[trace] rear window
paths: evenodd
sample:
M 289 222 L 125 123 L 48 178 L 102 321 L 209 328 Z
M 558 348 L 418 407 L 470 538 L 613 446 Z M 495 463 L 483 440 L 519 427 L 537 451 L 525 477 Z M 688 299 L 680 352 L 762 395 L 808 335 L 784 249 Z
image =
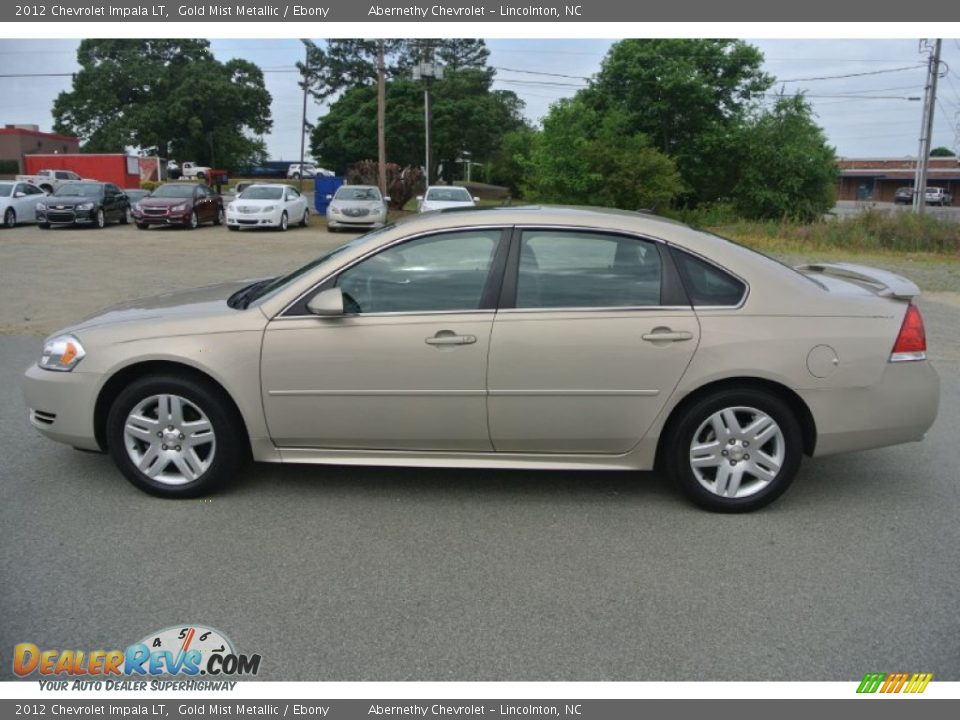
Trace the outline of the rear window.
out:
M 673 248 L 673 256 L 692 305 L 697 306 L 738 306 L 746 292 L 746 284 L 720 268 L 693 255 Z

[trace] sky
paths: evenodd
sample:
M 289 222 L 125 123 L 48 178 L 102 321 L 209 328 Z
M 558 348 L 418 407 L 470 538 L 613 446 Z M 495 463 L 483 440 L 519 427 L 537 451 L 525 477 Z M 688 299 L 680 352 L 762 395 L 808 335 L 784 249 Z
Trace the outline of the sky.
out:
M 925 57 L 916 40 L 798 40 L 746 39 L 760 49 L 765 56 L 764 70 L 779 79 L 774 88 L 788 93 L 805 92 L 828 139 L 841 157 L 903 157 L 917 154 L 923 102 L 905 98 L 922 98 L 926 74 Z M 490 52 L 489 64 L 497 69 L 495 87 L 515 91 L 526 104 L 525 114 L 535 124 L 548 112 L 551 103 L 574 94 L 586 81 L 554 75 L 588 78 L 598 72 L 605 53 L 614 40 L 582 39 L 491 39 L 487 41 Z M 239 56 L 262 66 L 272 99 L 273 129 L 265 138 L 271 159 L 298 159 L 300 146 L 299 129 L 302 100 L 295 73 L 288 72 L 303 55 L 302 42 L 292 39 L 212 39 L 213 53 L 220 61 Z M 70 88 L 70 77 L 0 78 L 0 124 L 33 123 L 48 131 L 52 126 L 51 108 L 57 93 Z M 69 73 L 78 69 L 75 58 L 78 40 L 1 40 L 0 45 L 0 75 L 31 73 Z M 960 134 L 960 39 L 944 39 L 941 57 L 948 71 L 939 82 L 932 146 L 946 146 L 958 151 Z M 325 107 L 308 101 L 308 120 L 313 121 L 326 112 Z

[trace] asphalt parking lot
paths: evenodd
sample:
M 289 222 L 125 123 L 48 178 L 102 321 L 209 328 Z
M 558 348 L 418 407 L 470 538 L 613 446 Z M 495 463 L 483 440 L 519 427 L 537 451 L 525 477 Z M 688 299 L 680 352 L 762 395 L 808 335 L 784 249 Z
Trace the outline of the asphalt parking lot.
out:
M 718 516 L 694 509 L 655 474 L 253 466 L 225 491 L 209 500 L 165 501 L 145 495 L 128 484 L 105 456 L 78 452 L 43 439 L 27 424 L 18 378 L 40 351 L 40 335 L 115 299 L 242 276 L 264 276 L 298 264 L 345 239 L 316 226 L 283 234 L 157 230 L 57 231 L 42 237 L 33 227 L 0 234 L 0 369 L 0 521 L 5 541 L 0 548 L 0 679 L 11 679 L 10 649 L 21 641 L 61 650 L 124 647 L 154 630 L 183 623 L 203 623 L 225 632 L 241 652 L 262 654 L 262 679 L 282 680 L 859 680 L 866 671 L 931 671 L 938 680 L 960 680 L 960 447 L 960 348 L 956 335 L 960 295 L 944 292 L 923 303 L 932 357 L 942 381 L 941 415 L 924 443 L 805 462 L 793 489 L 770 508 L 747 516 Z

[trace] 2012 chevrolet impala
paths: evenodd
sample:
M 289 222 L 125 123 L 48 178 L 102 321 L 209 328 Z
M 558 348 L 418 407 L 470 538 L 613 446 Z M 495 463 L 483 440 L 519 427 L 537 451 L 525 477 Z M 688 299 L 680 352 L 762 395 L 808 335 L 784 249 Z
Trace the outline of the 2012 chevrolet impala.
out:
M 133 485 L 166 498 L 197 496 L 228 480 L 246 455 L 263 462 L 548 469 L 666 469 L 691 499 L 712 511 L 746 511 L 765 505 L 787 490 L 804 455 L 820 456 L 920 440 L 936 418 L 939 394 L 938 377 L 926 358 L 926 341 L 913 282 L 883 271 L 855 265 L 809 265 L 796 270 L 714 235 L 643 214 L 599 210 L 526 207 L 432 213 L 367 234 L 282 277 L 168 294 L 112 307 L 47 339 L 38 362 L 27 369 L 24 390 L 30 421 L 44 435 L 79 448 L 107 451 Z

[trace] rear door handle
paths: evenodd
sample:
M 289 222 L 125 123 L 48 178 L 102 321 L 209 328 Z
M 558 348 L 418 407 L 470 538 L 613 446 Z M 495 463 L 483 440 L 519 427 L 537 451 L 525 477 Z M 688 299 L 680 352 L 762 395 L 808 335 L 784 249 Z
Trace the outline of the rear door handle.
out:
M 688 331 L 673 331 L 668 328 L 655 328 L 654 330 L 641 336 L 644 341 L 653 342 L 674 342 L 687 341 L 693 339 L 693 334 Z
M 430 337 L 425 339 L 425 343 L 429 345 L 436 346 L 466 345 L 476 343 L 477 339 L 474 335 L 458 335 L 451 331 L 447 330 L 443 330 Z

